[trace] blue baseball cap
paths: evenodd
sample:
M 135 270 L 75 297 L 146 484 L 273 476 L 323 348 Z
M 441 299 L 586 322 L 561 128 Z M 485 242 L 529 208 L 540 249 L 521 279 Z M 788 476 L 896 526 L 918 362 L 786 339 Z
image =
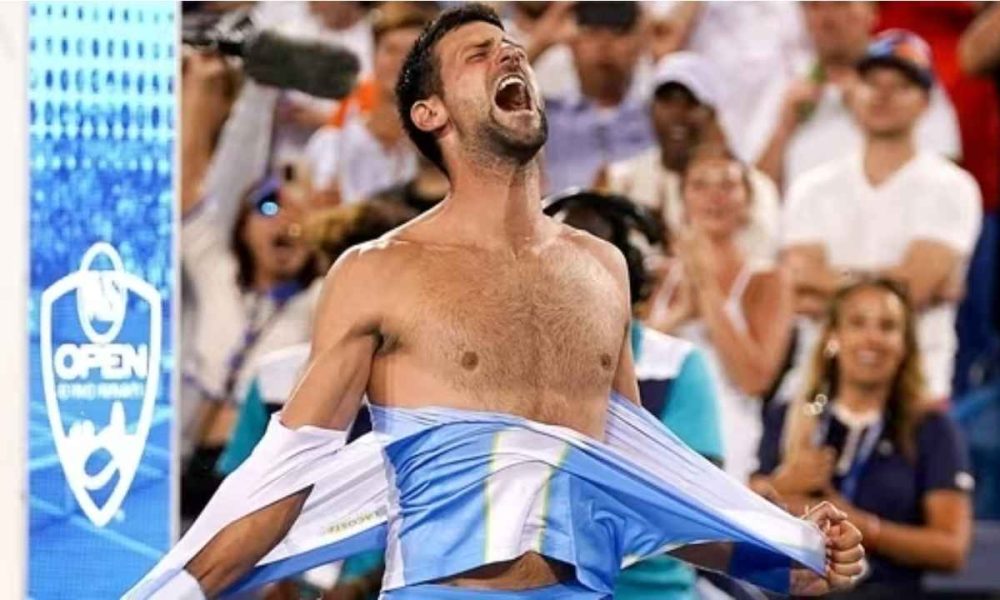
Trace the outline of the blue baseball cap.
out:
M 898 69 L 927 91 L 934 85 L 934 75 L 931 49 L 924 39 L 912 32 L 900 29 L 892 29 L 880 33 L 868 47 L 865 56 L 857 63 L 857 71 L 862 74 L 877 66 L 888 66 Z

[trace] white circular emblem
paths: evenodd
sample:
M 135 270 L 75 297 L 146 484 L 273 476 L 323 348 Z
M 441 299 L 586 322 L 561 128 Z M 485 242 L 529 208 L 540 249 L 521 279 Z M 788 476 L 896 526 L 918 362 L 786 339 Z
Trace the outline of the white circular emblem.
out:
M 124 269 L 122 259 L 113 246 L 104 242 L 97 242 L 88 249 L 81 260 L 80 272 L 82 276 L 80 285 L 77 291 L 77 308 L 81 326 L 87 337 L 94 343 L 102 344 L 110 342 L 116 338 L 124 323 L 128 291 L 123 279 Z M 107 258 L 111 268 L 93 269 L 95 260 L 102 256 Z
M 959 471 L 955 477 L 955 485 L 960 491 L 971 492 L 975 489 L 975 479 L 969 472 Z

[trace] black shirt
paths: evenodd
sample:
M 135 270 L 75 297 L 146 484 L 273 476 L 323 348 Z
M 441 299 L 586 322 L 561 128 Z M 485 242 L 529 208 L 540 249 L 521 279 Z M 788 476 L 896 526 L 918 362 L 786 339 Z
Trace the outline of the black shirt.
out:
M 893 442 L 884 428 L 867 461 L 860 467 L 854 505 L 886 521 L 914 525 L 925 525 L 923 499 L 931 491 L 944 489 L 970 491 L 972 486 L 967 448 L 955 423 L 945 412 L 929 412 L 916 429 L 915 457 L 911 460 Z M 919 590 L 923 573 L 921 569 L 900 565 L 873 552 L 869 556 L 870 574 L 859 587 L 887 585 L 899 592 L 903 589 Z M 765 415 L 764 430 L 758 454 L 759 474 L 770 475 L 781 462 L 781 438 L 788 405 L 770 407 Z M 835 417 L 830 419 L 824 444 L 842 452 L 848 437 L 848 427 Z M 842 494 L 843 476 L 838 474 L 832 483 Z

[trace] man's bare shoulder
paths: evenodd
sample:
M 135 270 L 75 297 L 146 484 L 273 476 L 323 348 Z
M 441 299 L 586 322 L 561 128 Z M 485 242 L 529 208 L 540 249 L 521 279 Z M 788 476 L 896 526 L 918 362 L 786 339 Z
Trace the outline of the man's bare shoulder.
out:
M 323 297 L 329 301 L 323 302 L 336 304 L 338 311 L 360 309 L 364 307 L 372 310 L 377 308 L 377 301 L 388 296 L 395 288 L 393 282 L 413 264 L 413 251 L 404 244 L 395 241 L 390 237 L 384 236 L 351 247 L 340 255 L 328 271 L 323 282 Z
M 559 235 L 564 242 L 575 247 L 585 255 L 598 261 L 612 275 L 618 280 L 628 283 L 628 267 L 624 256 L 615 245 L 585 231 L 562 224 L 558 224 L 561 228 Z
M 375 239 L 352 246 L 342 254 L 330 268 L 327 277 L 358 279 L 379 278 L 381 274 L 392 271 L 413 259 L 419 250 L 419 246 L 405 239 L 402 228 L 397 228 Z

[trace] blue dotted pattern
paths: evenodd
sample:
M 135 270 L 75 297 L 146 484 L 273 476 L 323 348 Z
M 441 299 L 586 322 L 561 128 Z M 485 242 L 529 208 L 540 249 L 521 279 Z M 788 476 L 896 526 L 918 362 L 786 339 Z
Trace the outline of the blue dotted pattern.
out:
M 170 544 L 171 490 L 171 378 L 175 363 L 171 316 L 175 298 L 173 249 L 176 38 L 177 3 L 35 2 L 29 4 L 30 238 L 29 362 L 30 366 L 29 481 L 30 490 L 29 595 L 33 598 L 116 598 L 162 556 Z M 104 527 L 96 527 L 83 513 L 69 489 L 55 449 L 41 382 L 39 315 L 41 293 L 54 282 L 79 269 L 83 253 L 97 241 L 108 242 L 120 253 L 125 270 L 152 284 L 161 294 L 163 314 L 163 352 L 153 425 L 135 478 L 119 513 Z M 78 402 L 64 418 L 69 422 L 76 416 L 97 420 Z M 138 322 L 148 328 L 148 308 L 129 300 L 129 311 L 141 311 Z M 126 429 L 134 430 L 137 413 L 129 408 Z

